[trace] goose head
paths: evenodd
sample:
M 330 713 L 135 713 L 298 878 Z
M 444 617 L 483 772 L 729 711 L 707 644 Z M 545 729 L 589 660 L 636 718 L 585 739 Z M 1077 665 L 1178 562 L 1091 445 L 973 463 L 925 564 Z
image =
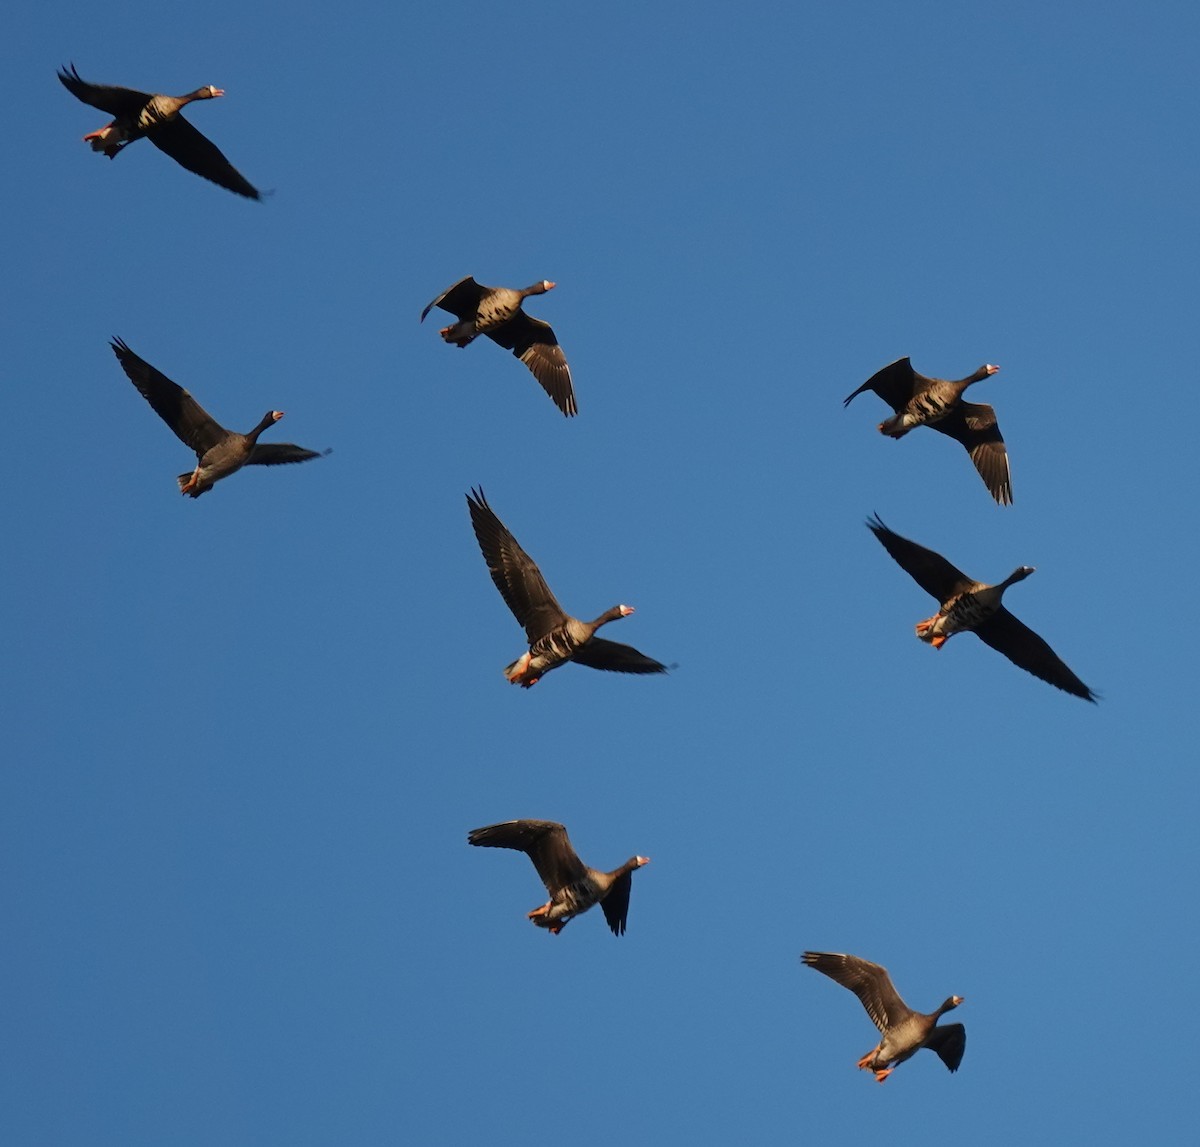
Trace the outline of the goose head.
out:
M 964 1002 L 964 997 L 953 995 L 946 999 L 935 1014 L 940 1015 L 955 1008 Z
M 268 410 L 258 424 L 251 433 L 251 436 L 256 437 L 273 424 L 284 417 L 284 412 L 276 410 Z

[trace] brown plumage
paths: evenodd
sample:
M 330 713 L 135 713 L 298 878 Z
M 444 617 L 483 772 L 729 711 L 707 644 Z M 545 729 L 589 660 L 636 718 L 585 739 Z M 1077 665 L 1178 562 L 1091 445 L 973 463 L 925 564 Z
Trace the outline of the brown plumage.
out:
M 557 935 L 571 919 L 599 903 L 613 934 L 619 936 L 625 933 L 633 871 L 649 862 L 648 857 L 634 856 L 616 869 L 606 873 L 585 865 L 572 847 L 564 826 L 556 822 L 522 819 L 487 826 L 473 830 L 468 835 L 468 843 L 478 846 L 506 848 L 526 852 L 551 896 L 547 903 L 528 913 L 528 919 Z
M 256 441 L 262 432 L 284 416 L 282 411 L 268 411 L 257 426 L 245 435 L 225 430 L 200 406 L 187 390 L 179 386 L 130 350 L 122 340 L 114 338 L 110 344 L 123 369 L 138 390 L 181 441 L 197 454 L 196 470 L 177 476 L 181 493 L 197 499 L 216 483 L 246 465 L 272 465 L 305 461 L 330 453 L 309 450 L 290 443 L 260 444 Z
M 968 377 L 958 380 L 945 380 L 924 376 L 913 370 L 909 357 L 904 357 L 879 371 L 843 401 L 846 406 L 859 394 L 869 390 L 874 391 L 894 409 L 895 415 L 878 425 L 879 432 L 898 439 L 917 426 L 926 425 L 957 440 L 964 446 L 994 499 L 1000 504 L 1012 504 L 1011 474 L 1006 447 L 998 427 L 994 410 L 990 405 L 965 402 L 961 396 L 969 386 L 998 372 L 1000 367 L 987 363 Z
M 917 583 L 940 603 L 939 613 L 915 626 L 918 637 L 939 649 L 955 633 L 969 630 L 1021 668 L 1064 691 L 1093 702 L 1097 695 L 1073 673 L 1044 640 L 1021 622 L 1002 605 L 1001 598 L 1008 587 L 1035 572 L 1033 567 L 1020 566 L 1001 583 L 990 585 L 973 580 L 938 554 L 893 532 L 876 516 L 866 524 L 892 557 Z
M 83 137 L 96 150 L 113 159 L 131 142 L 144 137 L 186 169 L 237 194 L 257 200 L 263 196 L 230 163 L 221 151 L 179 114 L 189 102 L 222 97 L 225 91 L 210 85 L 180 97 L 143 92 L 118 86 L 92 84 L 82 80 L 72 64 L 70 70 L 60 69 L 58 77 L 66 89 L 78 99 L 115 117 L 108 125 Z
M 555 287 L 555 283 L 543 280 L 523 289 L 484 287 L 469 276 L 460 280 L 432 301 L 421 313 L 421 322 L 435 306 L 457 316 L 460 321 L 439 331 L 444 340 L 461 348 L 469 344 L 482 333 L 524 362 L 564 415 L 573 416 L 578 412 L 570 370 L 551 325 L 525 314 L 521 305 L 526 297 L 544 293 Z
M 825 974 L 857 995 L 871 1019 L 883 1035 L 880 1043 L 858 1061 L 858 1068 L 873 1071 L 878 1082 L 883 1082 L 899 1064 L 910 1058 L 923 1047 L 933 1050 L 952 1073 L 959 1068 L 965 1049 L 965 1027 L 958 1023 L 938 1026 L 939 1016 L 963 1003 L 963 997 L 950 996 L 931 1014 L 916 1013 L 903 1002 L 884 967 L 858 957 L 844 954 L 805 951 L 802 956 L 803 963 Z
M 467 497 L 473 529 L 494 582 L 519 623 L 525 628 L 530 651 L 504 669 L 508 680 L 528 689 L 546 673 L 570 661 L 598 669 L 637 674 L 664 673 L 668 667 L 629 646 L 595 637 L 598 627 L 635 612 L 629 605 L 616 605 L 589 623 L 566 614 L 551 592 L 535 562 L 524 551 L 489 506 L 481 490 L 473 490 Z

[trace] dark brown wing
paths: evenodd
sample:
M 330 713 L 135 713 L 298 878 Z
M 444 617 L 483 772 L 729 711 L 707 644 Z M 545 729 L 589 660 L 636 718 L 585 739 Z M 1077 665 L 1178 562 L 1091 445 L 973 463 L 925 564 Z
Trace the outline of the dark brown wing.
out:
M 467 497 L 474 532 L 494 582 L 515 617 L 524 628 L 531 644 L 567 620 L 568 616 L 554 597 L 534 561 L 527 555 L 490 507 L 481 489 L 472 491 Z
M 186 169 L 235 193 L 256 200 L 263 197 L 232 165 L 220 150 L 180 114 L 148 132 L 147 138 L 157 147 Z
M 468 843 L 475 846 L 507 848 L 525 852 L 529 856 L 545 886 L 552 896 L 562 888 L 586 876 L 586 867 L 573 849 L 564 826 L 557 822 L 523 819 L 500 823 L 472 830 L 468 835 Z
M 874 391 L 898 413 L 902 410 L 914 394 L 919 382 L 923 383 L 929 381 L 924 377 L 916 373 L 911 366 L 910 358 L 906 356 L 881 369 L 844 400 L 845 407 L 858 395 L 869 390 Z
M 923 589 L 943 604 L 958 593 L 964 592 L 975 586 L 974 582 L 939 554 L 893 532 L 876 515 L 868 520 L 867 525 L 892 557 Z
M 1047 642 L 1025 625 L 1002 605 L 992 616 L 975 628 L 974 632 L 989 646 L 1001 653 L 1016 665 L 1060 689 L 1094 703 L 1097 695 L 1079 679 L 1054 652 Z
M 256 443 L 246 463 L 250 465 L 256 464 L 271 465 L 300 462 L 328 455 L 332 450 L 315 451 L 289 443 Z
M 183 443 L 201 457 L 210 449 L 227 438 L 230 434 L 208 414 L 185 389 L 176 384 L 133 352 L 117 337 L 110 344 L 126 374 L 157 413 Z
M 526 364 L 542 387 L 566 416 L 573 416 L 578 412 L 570 371 L 557 339 L 549 324 L 518 311 L 514 318 L 493 331 L 486 332 L 489 338 L 512 353 Z
M 935 1026 L 926 1040 L 924 1046 L 934 1051 L 952 1074 L 958 1069 L 965 1051 L 965 1026 L 959 1022 L 951 1024 Z
M 475 318 L 480 299 L 486 288 L 477 283 L 472 276 L 467 276 L 457 282 L 429 303 L 422 312 L 421 317 L 422 323 L 433 307 L 439 307 L 463 320 Z
M 116 117 L 134 115 L 153 98 L 152 94 L 117 86 L 93 84 L 82 80 L 72 63 L 69 73 L 66 69 L 59 69 L 58 77 L 66 89 L 80 101 Z
M 960 402 L 944 418 L 929 424 L 935 429 L 959 441 L 967 450 L 974 464 L 995 500 L 1000 504 L 1012 504 L 1011 479 L 1009 461 L 1005 444 L 998 427 L 994 409 L 991 405 Z
M 802 962 L 828 976 L 857 995 L 872 1020 L 881 1032 L 885 1032 L 913 1014 L 897 993 L 885 968 L 866 960 L 851 955 L 805 951 L 802 956 Z
M 572 659 L 576 663 L 596 669 L 636 674 L 664 673 L 668 671 L 667 666 L 647 656 L 630 646 L 594 636 L 576 651 Z
M 614 882 L 606 896 L 599 902 L 611 931 L 618 936 L 623 935 L 626 929 L 626 925 L 632 881 L 632 872 L 626 872 Z

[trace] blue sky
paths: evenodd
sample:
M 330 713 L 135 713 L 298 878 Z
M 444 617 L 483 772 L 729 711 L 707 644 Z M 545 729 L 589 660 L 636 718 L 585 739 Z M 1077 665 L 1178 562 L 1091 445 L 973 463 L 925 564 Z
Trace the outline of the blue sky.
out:
M 211 3 L 163 12 L 157 4 L 28 6 L 1 49 L 10 86 L 3 323 L 10 432 L 0 463 L 5 538 L 2 1008 L 0 1122 L 6 1142 L 112 1144 L 521 1142 L 548 1134 L 572 1144 L 903 1141 L 1020 1142 L 1180 1142 L 1195 1132 L 1189 1048 L 1197 993 L 1188 969 L 1160 978 L 1195 946 L 1195 478 L 1192 418 L 1197 250 L 1193 9 L 1182 4 L 1034 5 L 608 5 L 601 9 Z M 472 538 L 464 494 L 479 484 L 570 611 L 589 617 L 620 601 L 638 610 L 608 634 L 679 668 L 666 678 L 628 678 L 567 666 L 524 693 L 500 676 L 524 646 Z M 935 654 L 911 630 L 934 606 L 864 528 L 870 512 L 985 581 L 1036 565 L 1007 601 L 1104 699 L 1091 707 L 1028 676 L 968 635 Z M 86 80 L 178 93 L 212 82 L 228 94 L 188 115 L 270 199 L 251 204 L 187 174 L 145 142 L 110 164 L 79 141 L 106 118 L 68 96 L 53 75 L 72 60 Z M 886 441 L 875 396 L 840 401 L 879 367 L 906 353 L 923 372 L 958 378 L 987 360 L 1003 367 L 972 396 L 995 405 L 1012 460 L 1015 506 L 996 507 L 959 447 L 933 432 Z M 174 487 L 190 458 L 123 375 L 106 342 L 116 334 L 235 429 L 276 407 L 288 415 L 268 436 L 334 452 L 306 466 L 242 473 L 193 503 Z M 543 890 L 522 855 L 468 848 L 469 828 L 523 815 L 564 821 L 583 859 L 606 869 L 639 852 L 626 937 L 614 939 L 594 912 L 554 939 L 524 920 Z M 968 1051 L 955 1077 L 924 1052 L 880 1087 L 853 1066 L 877 1035 L 855 998 L 798 962 L 803 948 L 853 952 L 887 965 L 914 1007 L 963 994 Z M 493 345 L 446 348 L 421 307 L 466 273 L 488 284 L 559 283 L 528 309 L 553 324 L 573 369 L 581 416 L 565 421 L 519 363 Z

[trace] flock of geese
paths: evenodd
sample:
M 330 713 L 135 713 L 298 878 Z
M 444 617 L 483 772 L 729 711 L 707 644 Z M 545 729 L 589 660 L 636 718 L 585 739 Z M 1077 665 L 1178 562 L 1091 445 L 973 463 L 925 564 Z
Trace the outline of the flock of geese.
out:
M 664 674 L 669 667 L 629 646 L 597 636 L 598 628 L 635 612 L 629 605 L 616 604 L 589 622 L 564 611 L 540 571 L 477 489 L 467 494 L 469 520 L 496 588 L 526 634 L 528 649 L 503 670 L 508 681 L 527 690 L 552 670 L 571 662 L 595 669 L 634 674 Z M 1008 588 L 1035 571 L 1023 565 L 996 585 L 973 580 L 937 553 L 893 532 L 876 515 L 866 524 L 894 560 L 940 604 L 936 614 L 916 624 L 917 637 L 939 650 L 956 632 L 972 632 L 1019 667 L 1070 694 L 1095 703 L 1096 696 L 1039 637 L 1005 608 L 1001 599 Z M 917 373 L 906 356 L 880 370 L 845 399 L 846 406 L 863 391 L 874 391 L 894 412 L 877 427 L 882 434 L 899 439 L 917 427 L 927 426 L 960 442 L 998 505 L 1013 504 L 1008 452 L 992 406 L 964 401 L 966 389 L 995 375 L 1000 367 L 988 363 L 959 381 L 934 378 Z M 178 97 L 84 82 L 73 65 L 57 75 L 70 94 L 114 118 L 82 139 L 111 160 L 143 136 L 186 169 L 239 195 L 259 201 L 263 196 L 181 113 L 188 104 L 225 95 L 210 85 Z M 226 430 L 187 392 L 114 337 L 111 346 L 124 372 L 156 413 L 197 458 L 195 466 L 177 477 L 181 493 L 195 499 L 246 465 L 273 465 L 306 461 L 328 454 L 289 443 L 261 443 L 258 438 L 284 416 L 270 409 L 247 434 Z M 476 828 L 467 835 L 469 845 L 522 851 L 530 858 L 550 897 L 527 915 L 536 926 L 558 935 L 572 919 L 598 904 L 613 934 L 620 936 L 626 928 L 633 872 L 650 860 L 638 854 L 607 873 L 582 863 L 561 823 L 523 819 Z M 437 296 L 421 313 L 422 322 L 435 306 L 458 319 L 439 333 L 446 342 L 463 349 L 482 334 L 520 358 L 565 417 L 579 412 L 570 367 L 550 325 L 523 312 L 524 299 L 550 291 L 556 284 L 546 279 L 523 289 L 485 287 L 468 275 Z M 881 1082 L 922 1047 L 932 1049 L 952 1073 L 958 1069 L 966 1047 L 963 1024 L 938 1024 L 939 1017 L 964 1001 L 951 995 L 931 1014 L 915 1012 L 902 1001 L 884 967 L 853 955 L 805 951 L 801 961 L 855 993 L 883 1038 L 857 1062 Z

